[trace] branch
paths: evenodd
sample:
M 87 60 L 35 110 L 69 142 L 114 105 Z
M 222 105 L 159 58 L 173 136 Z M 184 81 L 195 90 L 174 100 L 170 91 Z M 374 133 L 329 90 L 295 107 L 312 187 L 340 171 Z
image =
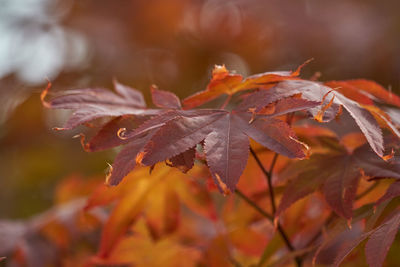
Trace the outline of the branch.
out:
M 256 203 L 250 199 L 238 189 L 236 189 L 235 193 L 247 203 L 251 206 L 266 218 L 272 222 L 273 222 L 273 216 L 265 211 Z
M 258 165 L 264 174 L 265 175 L 269 190 L 269 195 L 271 203 L 273 215 L 274 214 L 276 213 L 276 206 L 274 193 L 272 185 L 272 176 L 271 174 L 275 165 L 278 155 L 276 152 L 275 154 L 271 164 L 269 171 L 267 171 L 258 157 L 254 150 L 250 147 L 250 151 L 252 155 L 256 161 Z
M 258 165 L 264 174 L 266 178 L 268 184 L 270 201 L 271 201 L 271 205 L 273 214 L 277 213 L 276 212 L 276 206 L 274 192 L 272 184 L 272 173 L 276 163 L 279 154 L 275 153 L 269 169 L 269 171 L 267 171 L 260 160 L 257 155 L 251 147 L 250 146 L 250 151 L 252 155 L 256 161 Z M 283 239 L 285 243 L 287 248 L 291 251 L 295 251 L 295 249 L 291 243 L 291 242 L 286 233 L 280 224 L 278 220 L 277 223 L 277 229 Z M 302 259 L 299 257 L 295 257 L 295 260 L 298 267 L 302 266 Z

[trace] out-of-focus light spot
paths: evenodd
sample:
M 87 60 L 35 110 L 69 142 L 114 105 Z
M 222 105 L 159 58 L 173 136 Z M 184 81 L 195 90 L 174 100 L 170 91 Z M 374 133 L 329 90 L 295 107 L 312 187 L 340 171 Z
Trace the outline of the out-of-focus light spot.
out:
M 43 84 L 45 76 L 51 79 L 56 78 L 59 73 L 64 70 L 71 70 L 85 66 L 85 62 L 88 58 L 88 48 L 85 39 L 81 35 L 66 28 L 61 25 L 61 19 L 65 16 L 71 1 L 29 0 L 3 0 L 1 4 L 0 13 L 0 51 L 0 79 L 6 76 L 14 73 L 18 79 L 25 84 L 33 86 Z M 62 8 L 57 7 L 61 4 Z
M 239 7 L 235 4 L 231 2 L 226 1 L 222 2 L 218 1 L 207 1 L 203 6 L 200 15 L 200 25 L 203 31 L 216 31 L 216 26 L 223 25 L 223 28 L 228 31 L 224 33 L 234 37 L 240 34 L 242 30 L 242 20 L 241 13 Z
M 19 51 L 15 51 L 15 55 L 18 55 L 17 63 L 16 67 L 18 71 L 17 74 L 20 79 L 31 84 L 39 84 L 43 83 L 43 77 L 47 77 L 50 79 L 54 79 L 62 68 L 63 64 L 63 54 L 65 50 L 64 34 L 61 29 L 55 28 L 48 32 L 44 32 L 38 35 L 31 37 L 29 41 L 31 45 L 18 48 Z M 21 43 L 23 43 L 24 36 L 21 36 Z
M 3 80 L 4 81 L 0 81 L 0 125 L 3 124 L 10 115 L 15 109 L 18 106 L 30 95 L 27 89 L 21 86 L 14 85 L 7 81 Z
M 167 50 L 152 48 L 153 49 L 148 49 L 141 51 L 143 57 L 143 61 L 146 73 L 146 75 L 151 82 L 162 85 L 170 83 L 178 78 L 179 73 L 179 69 L 176 63 L 175 55 Z

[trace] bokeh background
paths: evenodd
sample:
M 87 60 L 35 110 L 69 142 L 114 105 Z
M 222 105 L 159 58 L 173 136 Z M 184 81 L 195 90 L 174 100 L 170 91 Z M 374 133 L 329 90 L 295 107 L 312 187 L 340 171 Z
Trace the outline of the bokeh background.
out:
M 43 211 L 51 206 L 55 187 L 59 181 L 70 175 L 81 174 L 86 176 L 103 175 L 107 167 L 106 162 L 111 162 L 116 151 L 88 154 L 82 150 L 78 140 L 70 138 L 80 131 L 54 132 L 50 128 L 61 125 L 69 114 L 62 111 L 47 111 L 40 104 L 39 93 L 46 85 L 46 77 L 53 82 L 53 90 L 61 90 L 91 87 L 110 87 L 114 76 L 121 82 L 143 91 L 149 100 L 148 87 L 154 83 L 164 90 L 172 90 L 182 98 L 204 88 L 214 64 L 222 64 L 244 75 L 273 70 L 292 70 L 308 59 L 315 58 L 302 72 L 303 77 L 309 77 L 320 71 L 321 80 L 360 78 L 372 79 L 395 92 L 400 93 L 400 2 L 396 0 L 298 0 L 294 1 L 268 0 L 234 0 L 230 1 L 210 0 L 145 0 L 0 0 L 0 219 L 26 218 Z

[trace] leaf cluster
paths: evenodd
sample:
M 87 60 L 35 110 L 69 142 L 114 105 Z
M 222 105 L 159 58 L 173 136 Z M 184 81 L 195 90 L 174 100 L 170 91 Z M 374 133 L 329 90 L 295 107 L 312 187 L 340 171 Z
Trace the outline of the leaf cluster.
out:
M 266 201 L 260 195 L 260 188 L 251 188 L 249 154 L 250 149 L 262 170 L 268 181 L 272 215 L 267 214 L 267 219 L 275 218 L 275 225 L 281 230 L 279 222 L 291 214 L 284 211 L 313 192 L 331 212 L 327 220 L 326 211 L 317 213 L 319 227 L 315 233 L 305 226 L 299 226 L 297 237 L 300 241 L 294 246 L 287 240 L 293 255 L 289 254 L 287 258 L 296 258 L 298 265 L 301 257 L 339 265 L 346 255 L 361 242 L 369 238 L 365 249 L 368 263 L 372 266 L 381 266 L 398 230 L 400 223 L 398 206 L 391 204 L 399 197 L 400 161 L 396 154 L 399 147 L 398 139 L 400 135 L 396 110 L 400 107 L 400 98 L 374 82 L 366 80 L 355 80 L 322 82 L 300 78 L 301 65 L 296 71 L 265 72 L 245 78 L 218 65 L 214 68 L 211 79 L 205 90 L 188 97 L 182 101 L 174 93 L 160 90 L 155 86 L 150 87 L 154 108 L 147 108 L 143 96 L 139 91 L 114 81 L 115 93 L 106 89 L 92 88 L 66 91 L 47 101 L 46 97 L 50 86 L 40 96 L 45 107 L 55 109 L 72 109 L 73 113 L 61 130 L 71 129 L 83 124 L 89 126 L 100 119 L 107 118 L 106 123 L 101 123 L 94 135 L 88 139 L 81 133 L 81 142 L 84 149 L 91 152 L 123 146 L 111 166 L 105 182 L 110 185 L 126 184 L 94 194 L 87 207 L 100 206 L 119 200 L 103 230 L 101 245 L 95 261 L 106 264 L 115 251 L 116 247 L 123 246 L 121 239 L 143 211 L 146 199 L 165 204 L 164 208 L 146 213 L 145 220 L 153 238 L 157 240 L 164 235 L 175 231 L 176 215 L 180 205 L 178 200 L 191 199 L 185 204 L 197 202 L 196 195 L 189 197 L 184 192 L 197 183 L 181 186 L 182 180 L 176 181 L 174 188 L 162 185 L 162 178 L 172 174 L 156 172 L 149 178 L 123 179 L 138 165 L 149 166 L 151 171 L 159 161 L 192 175 L 200 171 L 201 175 L 211 177 L 219 191 L 226 195 L 236 191 L 238 185 L 251 195 L 247 202 L 256 206 Z M 360 188 L 366 185 L 378 186 L 380 180 L 389 181 L 395 180 L 381 198 L 375 193 L 369 202 L 363 203 L 364 195 L 360 194 Z M 266 171 L 254 151 L 274 155 L 270 171 Z M 352 130 L 350 134 L 332 130 L 331 125 L 340 122 L 343 117 Z M 215 219 L 215 212 L 203 207 L 202 213 Z M 219 99 L 224 99 L 220 107 L 209 107 Z M 278 155 L 284 156 L 279 159 L 279 169 L 274 167 Z M 160 216 L 165 218 L 163 226 L 156 221 Z M 267 248 L 261 258 L 260 265 L 266 260 Z M 153 190 L 159 190 L 152 198 L 147 197 Z M 322 236 L 322 227 L 331 235 Z M 308 203 L 304 209 L 310 209 L 314 203 Z M 350 230 L 341 226 L 355 226 Z M 161 172 L 168 172 L 168 168 L 163 167 Z M 275 208 L 275 199 L 281 199 Z M 193 253 L 193 260 L 200 255 Z M 207 197 L 207 208 L 211 200 Z M 198 108 L 207 104 L 208 108 Z M 291 220 L 286 218 L 284 224 Z

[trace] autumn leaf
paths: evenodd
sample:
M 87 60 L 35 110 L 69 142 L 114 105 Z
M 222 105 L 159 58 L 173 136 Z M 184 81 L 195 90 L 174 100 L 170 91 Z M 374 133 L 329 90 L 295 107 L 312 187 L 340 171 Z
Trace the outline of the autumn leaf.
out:
M 179 109 L 181 108 L 181 104 L 179 99 L 174 93 L 166 91 L 160 90 L 154 85 L 152 85 L 151 88 L 152 100 L 154 104 L 158 107 L 163 108 L 175 109 Z
M 195 248 L 186 245 L 173 238 L 166 238 L 162 240 L 155 241 L 148 236 L 138 233 L 136 235 L 130 236 L 124 236 L 107 258 L 94 257 L 91 262 L 97 266 L 133 265 L 136 266 L 149 266 L 154 267 L 158 266 L 177 267 L 196 266 L 196 264 L 200 259 L 201 254 L 199 250 Z
M 211 110 L 199 110 L 197 114 L 193 111 L 185 111 L 177 112 L 175 116 L 171 116 L 168 121 L 161 122 L 163 118 L 157 117 L 145 123 L 148 129 L 140 126 L 136 131 L 142 133 L 148 130 L 157 130 L 143 150 L 142 164 L 150 166 L 173 157 L 189 149 L 204 140 L 204 146 L 207 162 L 216 183 L 223 192 L 226 185 L 230 191 L 234 191 L 235 186 L 247 163 L 249 144 L 249 137 L 266 147 L 272 150 L 291 158 L 305 158 L 303 145 L 296 141 L 295 135 L 290 129 L 285 122 L 272 118 L 276 115 L 259 115 L 253 119 L 251 113 L 239 111 Z M 302 103 L 296 106 L 298 110 L 306 107 L 319 105 L 315 102 Z M 279 115 L 293 111 L 293 107 L 279 113 Z M 126 139 L 138 134 L 134 132 L 126 134 Z
M 241 75 L 229 73 L 229 72 L 224 65 L 220 66 L 216 65 L 212 72 L 212 78 L 210 82 L 207 86 L 206 90 L 202 91 L 190 96 L 183 100 L 184 106 L 187 108 L 193 108 L 199 106 L 220 96 L 224 94 L 232 95 L 234 92 L 234 88 L 242 82 L 243 78 Z
M 334 211 L 339 215 L 347 219 L 352 219 L 352 207 L 356 195 L 357 187 L 360 178 L 365 175 L 371 178 L 379 178 L 379 177 L 400 179 L 400 164 L 397 159 L 387 162 L 377 156 L 369 150 L 367 145 L 363 145 L 350 153 L 343 147 L 326 154 L 313 154 L 308 161 L 303 161 L 297 162 L 285 171 L 282 175 L 291 178 L 283 194 L 276 216 L 280 214 L 291 205 L 298 200 L 310 194 L 320 188 L 327 202 Z
M 375 106 L 371 105 L 363 105 L 363 107 L 369 111 L 371 113 L 382 128 L 385 128 L 391 131 L 393 135 L 394 135 L 398 138 L 400 138 L 400 132 L 393 123 L 393 121 L 391 117 L 385 112 L 381 109 Z
M 73 91 L 44 103 L 50 108 L 68 108 L 77 110 L 69 120 L 67 128 L 71 128 L 84 121 L 77 120 L 76 113 L 88 113 L 93 114 L 85 117 L 85 122 L 96 117 L 125 115 L 116 118 L 105 124 L 97 134 L 87 143 L 81 140 L 85 150 L 95 151 L 126 144 L 125 148 L 118 154 L 110 169 L 106 182 L 111 185 L 116 185 L 139 163 L 152 166 L 158 162 L 169 160 L 172 166 L 180 166 L 184 172 L 190 169 L 193 164 L 193 151 L 189 155 L 187 151 L 204 141 L 204 148 L 207 162 L 214 180 L 221 190 L 226 193 L 233 192 L 241 174 L 246 166 L 249 147 L 249 137 L 266 147 L 285 156 L 292 158 L 305 158 L 304 145 L 297 140 L 294 133 L 285 122 L 278 120 L 274 117 L 301 110 L 310 109 L 318 106 L 321 102 L 297 98 L 279 98 L 270 103 L 274 111 L 270 114 L 256 114 L 248 110 L 237 109 L 230 111 L 220 109 L 180 110 L 180 103 L 178 98 L 172 93 L 159 90 L 153 86 L 152 91 L 153 102 L 158 106 L 166 109 L 165 111 L 144 109 L 142 101 L 138 96 L 138 92 L 120 84 L 116 83 L 116 90 L 120 95 L 101 89 L 89 89 Z M 229 73 L 222 67 L 214 70 L 212 83 L 221 85 L 221 80 L 230 79 L 237 76 Z M 248 78 L 245 84 L 271 81 L 273 73 L 260 75 Z M 158 114 L 135 128 L 133 120 L 140 121 L 145 117 Z M 130 111 L 119 114 L 114 113 L 119 108 L 126 108 Z M 93 109 L 97 109 L 95 113 L 90 113 Z
M 107 257 L 117 243 L 121 236 L 124 235 L 127 230 L 138 217 L 142 210 L 149 193 L 153 188 L 168 172 L 168 170 L 164 169 L 147 178 L 137 179 L 136 185 L 132 191 L 122 196 L 110 215 L 109 219 L 106 223 L 103 230 L 102 235 L 99 252 L 98 253 L 99 257 Z
M 109 205 L 115 203 L 103 229 L 100 247 L 96 257 L 99 262 L 112 262 L 122 258 L 118 256 L 119 247 L 123 246 L 124 239 L 128 237 L 128 230 L 135 226 L 138 219 L 142 218 L 150 234 L 154 240 L 161 240 L 178 230 L 181 218 L 181 209 L 182 203 L 188 209 L 200 215 L 205 216 L 212 220 L 215 220 L 216 212 L 210 196 L 207 191 L 205 186 L 202 186 L 195 181 L 199 176 L 205 174 L 201 168 L 194 168 L 189 175 L 182 174 L 178 170 L 162 165 L 155 168 L 151 175 L 146 168 L 139 168 L 134 171 L 125 179 L 121 183 L 118 187 L 107 187 L 103 185 L 97 188 L 88 201 L 85 210 L 87 211 L 100 206 L 104 207 Z
M 87 213 L 85 217 L 82 216 L 82 208 L 85 203 L 84 199 L 75 196 L 73 200 L 55 206 L 48 210 L 26 219 L 12 220 L 0 220 L 0 254 L 7 256 L 7 264 L 13 265 L 34 266 L 39 266 L 56 265 L 63 258 L 67 256 L 73 258 L 73 253 L 69 253 L 64 256 L 57 256 L 63 254 L 71 248 L 73 244 L 77 244 L 83 241 L 89 246 L 94 244 L 88 239 L 93 238 L 93 230 L 97 230 L 104 213 L 100 212 L 93 212 Z M 85 228 L 80 224 L 85 222 Z
M 116 82 L 114 83 L 117 94 L 105 89 L 94 88 L 70 90 L 59 96 L 54 97 L 49 101 L 45 100 L 49 87 L 44 90 L 41 95 L 43 106 L 55 109 L 69 109 L 74 110 L 74 112 L 62 128 L 56 128 L 62 130 L 71 129 L 77 126 L 101 117 L 113 117 L 130 114 L 131 115 L 153 115 L 158 113 L 158 110 L 146 109 L 142 94 L 136 90 Z
M 391 184 L 384 195 L 376 201 L 375 206 L 375 207 L 386 201 L 392 200 L 394 198 L 400 196 L 400 181 L 398 180 L 397 180 Z
M 383 262 L 388 252 L 390 247 L 394 240 L 397 233 L 398 233 L 400 225 L 400 213 L 397 209 L 393 214 L 389 215 L 383 223 L 372 230 L 366 233 L 362 234 L 350 241 L 344 244 L 338 253 L 336 257 L 333 266 L 339 266 L 342 261 L 350 254 L 353 249 L 357 247 L 360 243 L 368 238 L 368 240 L 365 246 L 365 254 L 367 259 L 367 263 L 372 267 L 379 267 L 383 266 Z
M 184 173 L 188 172 L 194 165 L 194 160 L 196 155 L 196 151 L 195 147 L 193 147 L 169 159 L 171 163 L 167 163 L 168 166 L 175 167 L 182 171 Z
M 134 169 L 137 164 L 137 158 L 139 154 L 146 145 L 151 139 L 154 134 L 154 131 L 141 138 L 138 138 L 132 141 L 125 146 L 117 155 L 113 163 L 110 168 L 106 178 L 106 183 L 113 186 L 118 185 L 123 178 L 131 171 Z
M 395 150 L 385 150 L 381 127 L 393 132 L 393 140 L 385 137 L 385 142 L 398 150 L 399 122 L 397 109 L 376 106 L 380 103 L 400 107 L 400 98 L 372 81 L 360 80 L 319 82 L 299 78 L 301 66 L 293 72 L 267 72 L 246 77 L 229 71 L 223 66 L 216 66 L 206 89 L 181 101 L 174 93 L 160 90 L 155 85 L 151 85 L 151 96 L 155 109 L 147 109 L 142 93 L 114 80 L 114 92 L 104 89 L 94 88 L 66 91 L 47 101 L 48 87 L 41 95 L 43 105 L 48 108 L 71 109 L 73 113 L 62 129 L 71 129 L 94 120 L 98 126 L 93 135 L 80 134 L 83 149 L 91 152 L 120 147 L 106 178 L 106 184 L 99 185 L 82 209 L 86 212 L 109 213 L 102 230 L 99 250 L 89 263 L 101 265 L 187 266 L 192 265 L 228 266 L 238 263 L 246 266 L 255 263 L 255 257 L 261 256 L 260 264 L 276 264 L 295 259 L 298 265 L 316 245 L 322 243 L 318 251 L 332 241 L 336 247 L 332 249 L 336 258 L 333 265 L 339 265 L 346 256 L 362 242 L 366 241 L 367 262 L 372 266 L 381 266 L 400 226 L 398 206 L 385 211 L 383 206 L 399 196 L 400 162 Z M 67 249 L 71 244 L 69 229 L 57 221 L 41 228 L 41 234 L 62 249 Z M 316 124 L 338 119 L 343 111 L 348 113 L 361 132 L 351 133 L 340 138 L 331 129 L 331 124 Z M 86 187 L 77 181 L 72 181 L 63 185 L 62 199 L 73 189 L 75 195 L 85 194 Z M 274 232 L 270 213 L 275 211 L 274 200 L 282 197 L 274 215 L 282 241 L 269 248 Z M 209 181 L 225 195 L 235 192 L 239 180 L 243 173 L 250 177 L 241 181 L 237 197 L 224 197 L 210 193 Z M 192 109 L 224 95 L 226 99 L 222 106 L 208 109 Z M 246 171 L 254 168 L 255 162 L 248 163 L 250 143 L 259 167 L 265 167 L 271 160 L 270 170 Z M 322 192 L 290 209 L 280 224 L 278 217 L 294 203 L 316 191 Z M 382 186 L 375 190 L 376 179 L 396 178 L 384 194 Z M 332 222 L 340 222 L 339 229 L 353 226 L 352 230 L 330 231 Z M 381 194 L 370 194 L 370 188 L 358 195 L 359 188 L 373 184 L 372 190 Z M 265 175 L 268 179 L 270 199 L 266 197 Z M 362 200 L 356 202 L 356 206 L 372 202 L 353 210 L 353 203 L 362 195 Z M 306 120 L 305 112 L 316 121 L 311 123 Z M 280 256 L 284 245 L 291 251 Z M 283 229 L 295 223 L 296 235 L 292 229 Z M 264 203 L 271 203 L 271 209 L 264 210 Z M 310 157 L 309 144 L 315 152 Z M 151 168 L 135 168 L 140 164 Z M 331 238 L 337 232 L 339 239 Z M 325 234 L 325 229 L 329 229 L 328 238 Z M 390 151 L 386 157 L 383 151 Z
M 321 108 L 313 108 L 308 110 L 318 121 L 325 122 L 332 120 L 338 115 L 341 106 L 349 113 L 365 136 L 372 149 L 380 156 L 383 157 L 383 152 L 384 150 L 382 132 L 377 122 L 370 112 L 354 101 L 320 83 L 316 82 L 301 80 L 296 81 L 284 81 L 269 89 L 265 90 L 261 90 L 250 95 L 239 105 L 241 109 L 253 109 L 257 112 L 267 105 L 283 98 L 298 94 L 303 98 L 310 101 L 320 101 L 323 107 L 329 106 L 321 114 Z M 330 94 L 332 95 L 330 98 L 326 97 Z
M 298 79 L 299 74 L 302 67 L 310 61 L 303 64 L 296 70 L 292 72 L 289 71 L 267 72 L 250 76 L 244 79 L 241 75 L 229 72 L 224 65 L 220 66 L 216 65 L 213 70 L 212 75 L 212 79 L 205 90 L 188 97 L 183 102 L 186 108 L 194 108 L 212 100 L 224 94 L 231 95 L 244 90 L 254 89 L 258 88 L 260 84 L 272 84 L 280 81 L 294 79 Z
M 131 141 L 122 139 L 118 136 L 119 129 L 132 130 L 137 127 L 145 121 L 147 117 L 139 117 L 131 115 L 124 115 L 115 118 L 103 125 L 99 131 L 85 143 L 85 139 L 82 139 L 82 145 L 85 150 L 90 152 L 94 152 L 108 149 L 129 143 Z
M 331 81 L 325 82 L 325 85 L 336 89 L 344 95 L 349 98 L 362 104 L 371 105 L 376 101 L 387 103 L 395 106 L 400 107 L 400 97 L 387 90 L 383 87 L 377 83 L 373 81 L 362 79 L 354 79 L 356 80 L 335 81 Z
M 371 235 L 370 235 L 365 247 L 365 252 L 368 264 L 372 267 L 378 267 L 382 266 L 390 247 L 394 240 L 397 233 L 398 233 L 400 225 L 400 212 L 397 212 L 394 216 L 385 222 L 375 229 Z

